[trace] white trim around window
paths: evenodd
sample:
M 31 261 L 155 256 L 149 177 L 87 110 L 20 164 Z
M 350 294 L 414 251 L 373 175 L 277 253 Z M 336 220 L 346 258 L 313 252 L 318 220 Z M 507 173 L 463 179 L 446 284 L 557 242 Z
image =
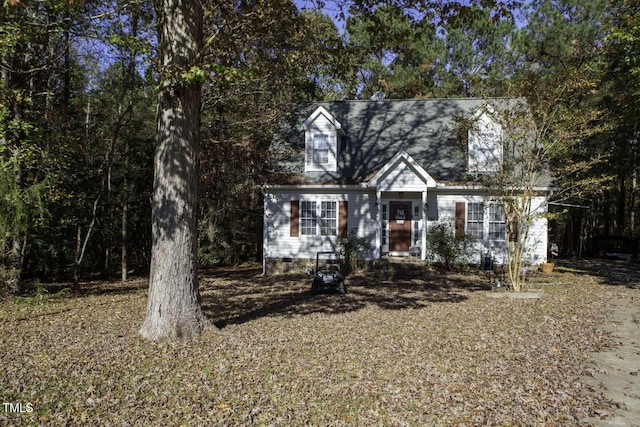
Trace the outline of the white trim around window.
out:
M 489 203 L 479 202 L 467 202 L 466 207 L 465 233 L 470 235 L 481 241 L 506 241 L 506 218 L 503 207 L 498 203 L 493 202 Z
M 300 236 L 337 236 L 339 224 L 339 206 L 338 201 L 332 200 L 318 201 L 300 200 Z

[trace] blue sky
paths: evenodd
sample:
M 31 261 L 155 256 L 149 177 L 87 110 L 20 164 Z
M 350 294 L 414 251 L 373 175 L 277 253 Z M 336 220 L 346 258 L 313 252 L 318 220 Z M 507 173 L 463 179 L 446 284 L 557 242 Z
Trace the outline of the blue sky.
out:
M 323 13 L 332 17 L 337 27 L 342 34 L 345 28 L 345 23 L 340 21 L 338 18 L 341 12 L 341 9 L 339 5 L 337 5 L 335 1 L 325 0 L 324 2 L 324 6 L 322 9 Z M 298 9 L 308 8 L 309 9 L 316 9 L 316 1 L 312 0 L 294 0 L 294 4 L 296 5 Z

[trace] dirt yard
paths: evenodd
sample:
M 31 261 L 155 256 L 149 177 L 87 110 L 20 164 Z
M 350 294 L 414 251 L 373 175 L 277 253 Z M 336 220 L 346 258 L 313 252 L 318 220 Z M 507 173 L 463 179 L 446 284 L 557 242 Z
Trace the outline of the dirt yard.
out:
M 138 337 L 146 302 L 146 279 L 125 284 L 86 282 L 77 293 L 53 293 L 62 286 L 49 286 L 50 293 L 0 304 L 0 397 L 3 403 L 0 425 L 29 425 L 343 425 L 591 425 L 615 419 L 621 406 L 604 393 L 610 391 L 602 381 L 590 382 L 605 369 L 592 362 L 594 352 L 619 348 L 622 340 L 604 326 L 611 322 L 613 301 L 640 301 L 639 275 L 623 263 L 582 262 L 562 265 L 553 274 L 536 276 L 532 286 L 543 290 L 540 299 L 487 298 L 487 281 L 471 272 L 445 274 L 407 269 L 389 269 L 348 277 L 348 295 L 310 294 L 310 278 L 302 275 L 259 277 L 260 270 L 253 266 L 204 272 L 200 283 L 205 311 L 221 331 L 194 340 L 147 342 Z

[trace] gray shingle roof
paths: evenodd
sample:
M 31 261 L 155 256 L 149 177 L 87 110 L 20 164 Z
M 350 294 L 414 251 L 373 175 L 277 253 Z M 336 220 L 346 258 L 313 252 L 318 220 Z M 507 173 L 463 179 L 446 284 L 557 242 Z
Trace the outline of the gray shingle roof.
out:
M 458 119 L 462 117 L 470 118 L 478 108 L 490 102 L 510 102 L 506 100 L 462 99 L 423 99 L 414 100 L 350 101 L 322 102 L 297 105 L 274 139 L 274 147 L 280 153 L 286 153 L 279 162 L 279 170 L 297 176 L 297 182 L 308 183 L 339 183 L 350 184 L 364 181 L 386 164 L 400 149 L 404 150 L 414 159 L 438 182 L 463 182 L 467 170 L 466 141 L 461 141 L 456 132 L 459 128 Z M 339 152 L 338 172 L 304 172 L 304 131 L 299 127 L 321 105 L 341 123 L 344 134 Z

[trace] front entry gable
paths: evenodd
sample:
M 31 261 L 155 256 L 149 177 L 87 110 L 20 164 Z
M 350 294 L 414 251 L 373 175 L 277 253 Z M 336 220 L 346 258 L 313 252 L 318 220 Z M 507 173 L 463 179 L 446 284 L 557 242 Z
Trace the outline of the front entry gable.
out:
M 367 182 L 366 186 L 376 188 L 380 191 L 422 191 L 427 187 L 436 187 L 436 181 L 427 173 L 425 169 L 403 150 L 401 150 L 390 160 Z

